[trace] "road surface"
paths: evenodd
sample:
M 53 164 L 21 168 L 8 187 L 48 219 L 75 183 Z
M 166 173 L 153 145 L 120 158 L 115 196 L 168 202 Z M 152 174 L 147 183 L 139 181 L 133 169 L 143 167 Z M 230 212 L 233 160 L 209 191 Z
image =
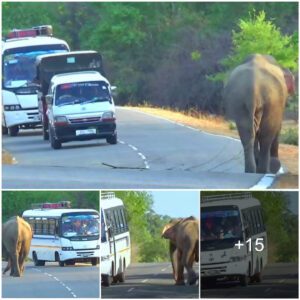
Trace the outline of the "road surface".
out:
M 129 109 L 117 108 L 118 136 L 119 141 L 118 145 L 109 145 L 103 140 L 96 140 L 65 143 L 61 150 L 53 150 L 48 141 L 43 141 L 40 129 L 28 131 L 21 131 L 18 137 L 3 136 L 3 148 L 8 151 L 16 158 L 17 164 L 13 165 L 4 165 L 2 170 L 3 178 L 3 188 L 15 189 L 22 188 L 44 189 L 87 188 L 102 189 L 119 188 L 195 188 L 199 189 L 210 188 L 251 188 L 263 180 L 263 186 L 270 185 L 274 176 L 268 177 L 258 174 L 244 174 L 243 152 L 240 142 L 236 139 L 208 134 L 195 129 Z
M 77 264 L 73 266 L 58 267 L 58 263 L 48 263 L 43 267 L 34 267 L 33 263 L 27 262 L 25 268 L 25 272 L 23 276 L 19 278 L 9 276 L 9 272 L 2 276 L 2 297 L 5 298 L 99 298 L 100 291 L 99 290 L 100 279 L 99 272 L 99 266 L 97 267 L 91 266 L 87 264 Z M 6 264 L 7 263 L 2 263 L 2 269 Z
M 252 284 L 247 287 L 241 287 L 237 282 L 225 283 L 220 283 L 213 287 L 209 288 L 201 288 L 201 298 L 284 298 L 298 298 L 298 265 L 289 263 L 269 264 L 264 271 L 262 283 L 256 284 L 258 283 Z
M 143 263 L 139 264 L 132 264 L 126 271 L 126 278 L 125 283 L 113 285 L 109 287 L 101 287 L 101 297 L 104 298 L 179 298 L 199 298 L 199 285 L 188 286 L 190 285 L 182 286 L 175 286 L 172 274 L 172 268 L 170 263 Z M 196 270 L 199 265 L 195 265 L 194 269 Z

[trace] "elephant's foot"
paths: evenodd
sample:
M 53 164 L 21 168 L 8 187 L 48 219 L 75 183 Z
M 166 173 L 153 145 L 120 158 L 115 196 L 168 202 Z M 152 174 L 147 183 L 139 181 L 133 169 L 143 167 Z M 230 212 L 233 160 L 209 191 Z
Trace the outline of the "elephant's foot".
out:
M 197 284 L 195 283 L 199 280 L 199 276 L 195 275 L 193 277 L 188 280 L 190 286 L 191 285 Z
M 17 272 L 15 272 L 10 276 L 17 277 L 21 277 L 21 274 Z
M 279 159 L 276 157 L 271 157 L 270 160 L 270 172 L 274 174 L 276 174 L 279 170 L 281 168 L 281 164 Z

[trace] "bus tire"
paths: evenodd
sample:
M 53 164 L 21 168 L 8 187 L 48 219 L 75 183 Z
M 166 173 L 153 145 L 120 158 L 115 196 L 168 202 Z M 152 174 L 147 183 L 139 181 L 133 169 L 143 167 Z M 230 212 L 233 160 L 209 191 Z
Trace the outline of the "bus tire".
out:
M 98 263 L 98 258 L 92 258 L 91 261 L 92 266 L 96 266 Z
M 110 285 L 110 280 L 109 275 L 101 275 L 101 285 L 106 286 L 104 287 L 109 287 Z
M 248 286 L 248 276 L 247 275 L 243 275 L 239 277 L 239 279 L 241 286 L 245 287 Z
M 8 128 L 2 125 L 2 135 L 7 135 L 8 133 Z
M 47 129 L 45 124 L 44 123 L 42 127 L 43 135 L 43 139 L 45 140 L 49 140 L 49 131 Z
M 45 266 L 45 261 L 43 260 L 38 260 L 36 252 L 33 252 L 33 256 L 32 254 L 34 265 L 37 266 Z
M 9 135 L 13 137 L 13 136 L 17 136 L 19 131 L 19 127 L 17 126 L 12 126 L 8 128 L 8 131 Z
M 72 259 L 65 261 L 65 264 L 68 265 L 75 265 L 75 263 L 76 263 L 74 259 Z
M 124 283 L 125 281 L 125 272 L 122 272 L 120 273 L 116 276 L 118 280 L 120 283 Z
M 115 133 L 111 135 L 106 138 L 107 143 L 114 145 L 117 144 L 117 133 Z

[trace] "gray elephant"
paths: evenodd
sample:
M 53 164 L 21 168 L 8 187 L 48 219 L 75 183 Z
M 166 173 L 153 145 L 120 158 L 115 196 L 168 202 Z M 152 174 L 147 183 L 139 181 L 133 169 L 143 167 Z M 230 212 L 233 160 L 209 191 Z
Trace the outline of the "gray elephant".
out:
M 2 225 L 2 247 L 3 255 L 8 261 L 7 265 L 3 272 L 4 275 L 10 268 L 11 270 L 10 275 L 16 277 L 20 277 L 24 271 L 24 264 L 25 260 L 28 255 L 30 248 L 32 237 L 32 231 L 30 226 L 23 218 L 16 216 L 10 218 L 7 222 Z
M 279 136 L 285 107 L 288 95 L 295 93 L 295 84 L 293 74 L 287 69 L 281 68 L 274 58 L 269 55 L 254 54 L 248 57 L 243 64 L 240 65 L 233 70 L 224 89 L 224 100 L 227 116 L 235 121 L 244 150 L 245 166 L 245 172 L 250 173 L 275 173 L 279 170 L 281 165 L 278 156 Z
M 173 270 L 173 274 L 175 281 L 175 285 L 184 285 L 184 268 L 186 268 L 188 275 L 188 283 L 191 285 L 195 284 L 199 277 L 193 269 L 193 264 L 195 261 L 199 262 L 199 224 L 198 220 L 193 217 L 185 218 L 186 219 L 181 218 L 175 219 L 168 223 L 163 229 L 162 233 L 162 237 L 170 240 L 169 246 L 170 256 L 172 264 Z

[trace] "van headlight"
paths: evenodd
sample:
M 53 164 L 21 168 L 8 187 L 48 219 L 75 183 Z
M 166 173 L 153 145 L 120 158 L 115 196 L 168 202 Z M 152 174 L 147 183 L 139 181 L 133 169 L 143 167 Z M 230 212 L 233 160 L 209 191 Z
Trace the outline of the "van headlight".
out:
M 106 112 L 105 111 L 102 115 L 102 120 L 105 121 L 113 121 L 115 120 L 115 116 L 114 112 L 110 111 Z

